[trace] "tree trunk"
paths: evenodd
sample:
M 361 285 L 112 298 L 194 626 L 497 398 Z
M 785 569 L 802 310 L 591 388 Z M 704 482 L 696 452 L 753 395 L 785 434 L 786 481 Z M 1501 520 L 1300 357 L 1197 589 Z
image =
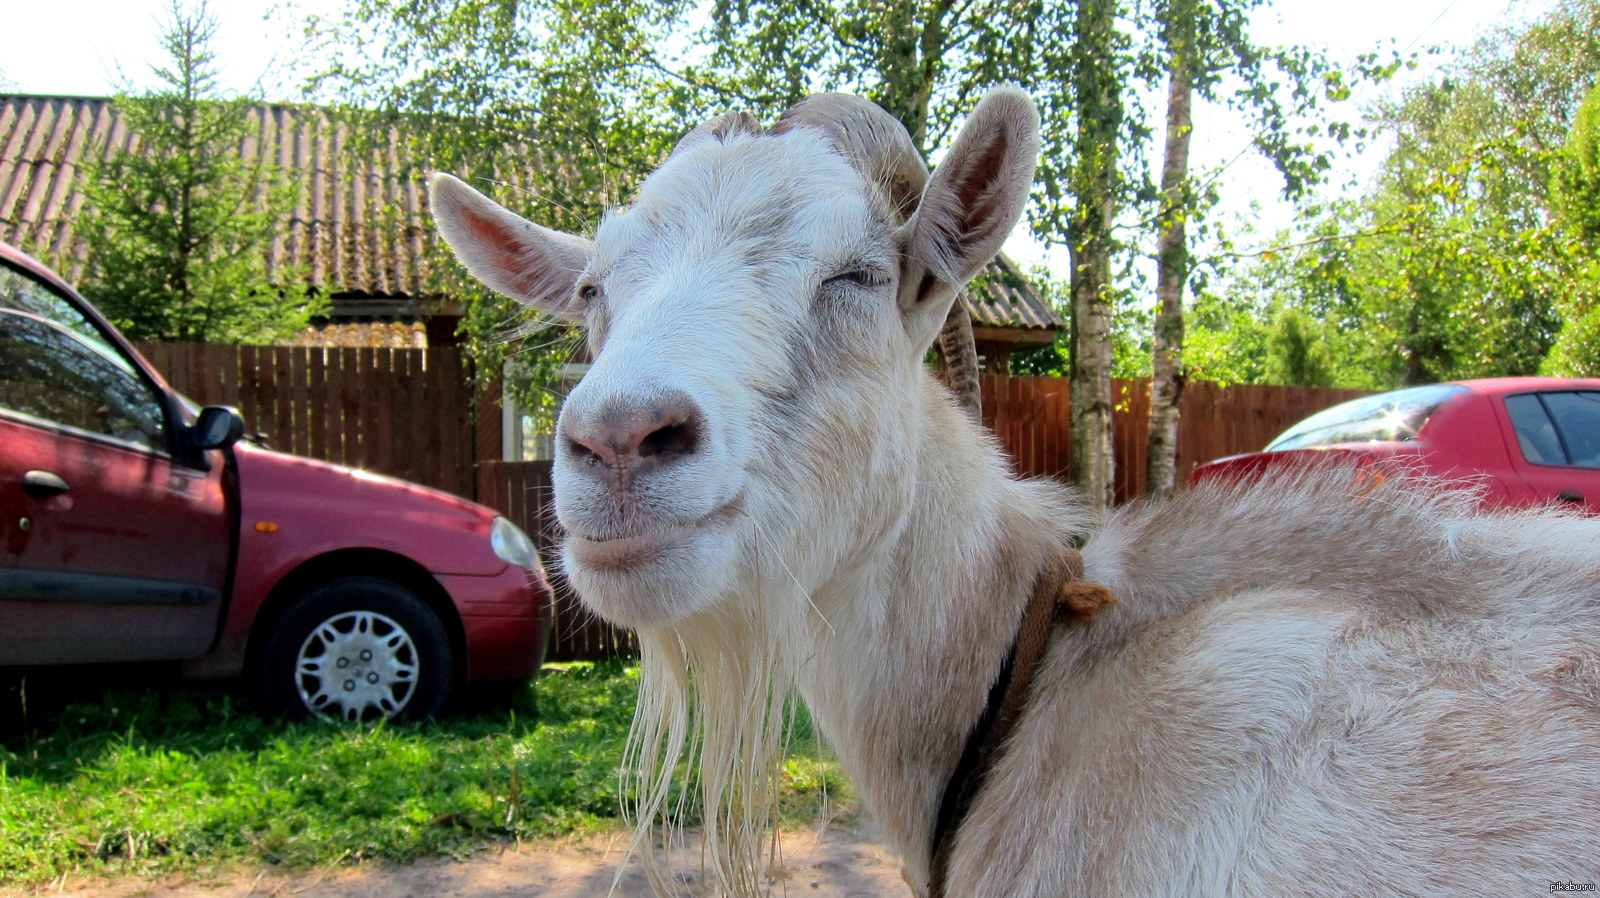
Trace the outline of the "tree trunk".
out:
M 1169 498 L 1176 490 L 1179 405 L 1185 380 L 1182 356 L 1184 330 L 1183 297 L 1188 270 L 1185 222 L 1188 214 L 1187 174 L 1192 124 L 1192 28 L 1179 27 L 1171 39 L 1166 141 L 1161 179 L 1162 205 L 1157 248 L 1158 269 L 1156 290 L 1157 308 L 1153 331 L 1153 363 L 1147 452 L 1146 493 L 1153 498 Z
M 1110 334 L 1111 312 L 1105 289 L 1108 281 L 1109 253 L 1072 251 L 1071 303 L 1072 307 L 1070 402 L 1071 424 L 1071 451 L 1073 482 L 1092 507 L 1103 510 L 1113 504 L 1115 483 L 1111 381 L 1112 358 Z
M 1115 0 L 1082 0 L 1078 6 L 1072 78 L 1076 97 L 1076 205 L 1068 225 L 1068 243 L 1071 256 L 1071 443 L 1073 480 L 1088 503 L 1097 510 L 1108 507 L 1114 502 L 1114 478 L 1110 278 L 1113 222 L 1117 185 L 1122 116 L 1119 71 L 1105 61 L 1115 58 Z

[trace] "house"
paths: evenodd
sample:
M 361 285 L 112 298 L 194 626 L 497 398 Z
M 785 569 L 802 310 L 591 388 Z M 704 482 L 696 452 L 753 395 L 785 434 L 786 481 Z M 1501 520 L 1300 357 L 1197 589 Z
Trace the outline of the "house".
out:
M 312 285 L 331 298 L 331 314 L 308 339 L 324 344 L 453 346 L 462 310 L 459 302 L 428 290 L 434 231 L 425 213 L 425 161 L 413 158 L 403 135 L 389 125 L 385 134 L 355 133 L 350 122 L 328 108 L 261 104 L 252 111 L 258 131 L 240 147 L 243 154 L 267 160 L 296 175 L 299 197 L 267 264 L 272 267 L 304 268 Z M 84 265 L 73 224 L 85 201 L 77 180 L 92 156 L 137 145 L 108 98 L 0 95 L 0 240 L 23 247 L 76 283 Z M 1011 353 L 1048 344 L 1065 325 L 1014 264 L 1001 257 L 962 299 L 973 320 L 975 341 L 987 369 L 1003 370 Z M 520 185 L 515 171 L 495 173 L 512 191 Z
M 253 111 L 259 133 L 240 148 L 245 155 L 260 156 L 299 176 L 300 193 L 282 236 L 268 259 L 269 267 L 303 267 L 312 285 L 324 291 L 331 300 L 330 325 L 347 327 L 355 324 L 412 325 L 422 328 L 428 345 L 452 344 L 460 310 L 444 298 L 425 294 L 424 249 L 434 237 L 425 218 L 419 168 L 406 158 L 403 141 L 392 139 L 383 149 L 358 157 L 345 151 L 352 137 L 349 127 L 326 109 L 264 104 Z M 84 263 L 73 226 L 85 200 L 77 181 L 92 156 L 138 145 L 107 98 L 0 95 L 0 239 L 29 251 L 76 283 Z

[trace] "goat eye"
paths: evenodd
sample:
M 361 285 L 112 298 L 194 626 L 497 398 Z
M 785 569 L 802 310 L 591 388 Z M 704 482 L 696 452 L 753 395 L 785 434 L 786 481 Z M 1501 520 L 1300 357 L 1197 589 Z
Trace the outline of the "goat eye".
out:
M 881 278 L 874 273 L 866 270 L 852 270 L 830 277 L 824 282 L 824 286 L 842 286 L 862 288 L 868 288 L 877 286 L 882 283 Z
M 586 284 L 579 287 L 578 292 L 579 298 L 587 302 L 592 301 L 598 296 L 598 288 L 592 284 Z

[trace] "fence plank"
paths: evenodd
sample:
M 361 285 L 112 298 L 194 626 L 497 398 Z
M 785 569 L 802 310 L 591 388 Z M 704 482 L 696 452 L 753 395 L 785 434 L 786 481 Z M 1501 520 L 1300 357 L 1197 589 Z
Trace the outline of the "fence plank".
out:
M 294 422 L 292 452 L 305 455 L 311 454 L 311 427 L 310 420 L 315 408 L 310 403 L 309 387 L 310 347 L 286 347 L 289 372 L 289 403 Z
M 370 348 L 270 347 L 219 345 L 139 344 L 139 350 L 176 389 L 200 403 L 238 406 L 250 432 L 261 432 L 274 448 L 405 478 L 469 497 L 475 493 L 472 408 L 465 398 L 459 349 L 449 348 L 383 350 L 382 354 Z
M 327 414 L 328 402 L 318 402 L 311 405 L 308 417 L 308 454 L 320 458 L 329 458 L 329 431 Z M 306 381 L 308 404 L 313 396 L 320 396 L 327 386 L 327 351 L 321 347 L 310 347 L 307 356 L 307 366 Z

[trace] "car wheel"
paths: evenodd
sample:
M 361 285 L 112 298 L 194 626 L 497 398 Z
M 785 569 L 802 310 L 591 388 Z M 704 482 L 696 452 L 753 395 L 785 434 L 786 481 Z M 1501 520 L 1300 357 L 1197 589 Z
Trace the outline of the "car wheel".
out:
M 310 716 L 339 721 L 418 720 L 434 717 L 450 693 L 454 678 L 454 655 L 450 638 L 436 613 L 413 592 L 393 582 L 371 577 L 347 577 L 320 584 L 304 592 L 275 622 L 257 659 L 254 684 L 266 708 L 293 719 Z

